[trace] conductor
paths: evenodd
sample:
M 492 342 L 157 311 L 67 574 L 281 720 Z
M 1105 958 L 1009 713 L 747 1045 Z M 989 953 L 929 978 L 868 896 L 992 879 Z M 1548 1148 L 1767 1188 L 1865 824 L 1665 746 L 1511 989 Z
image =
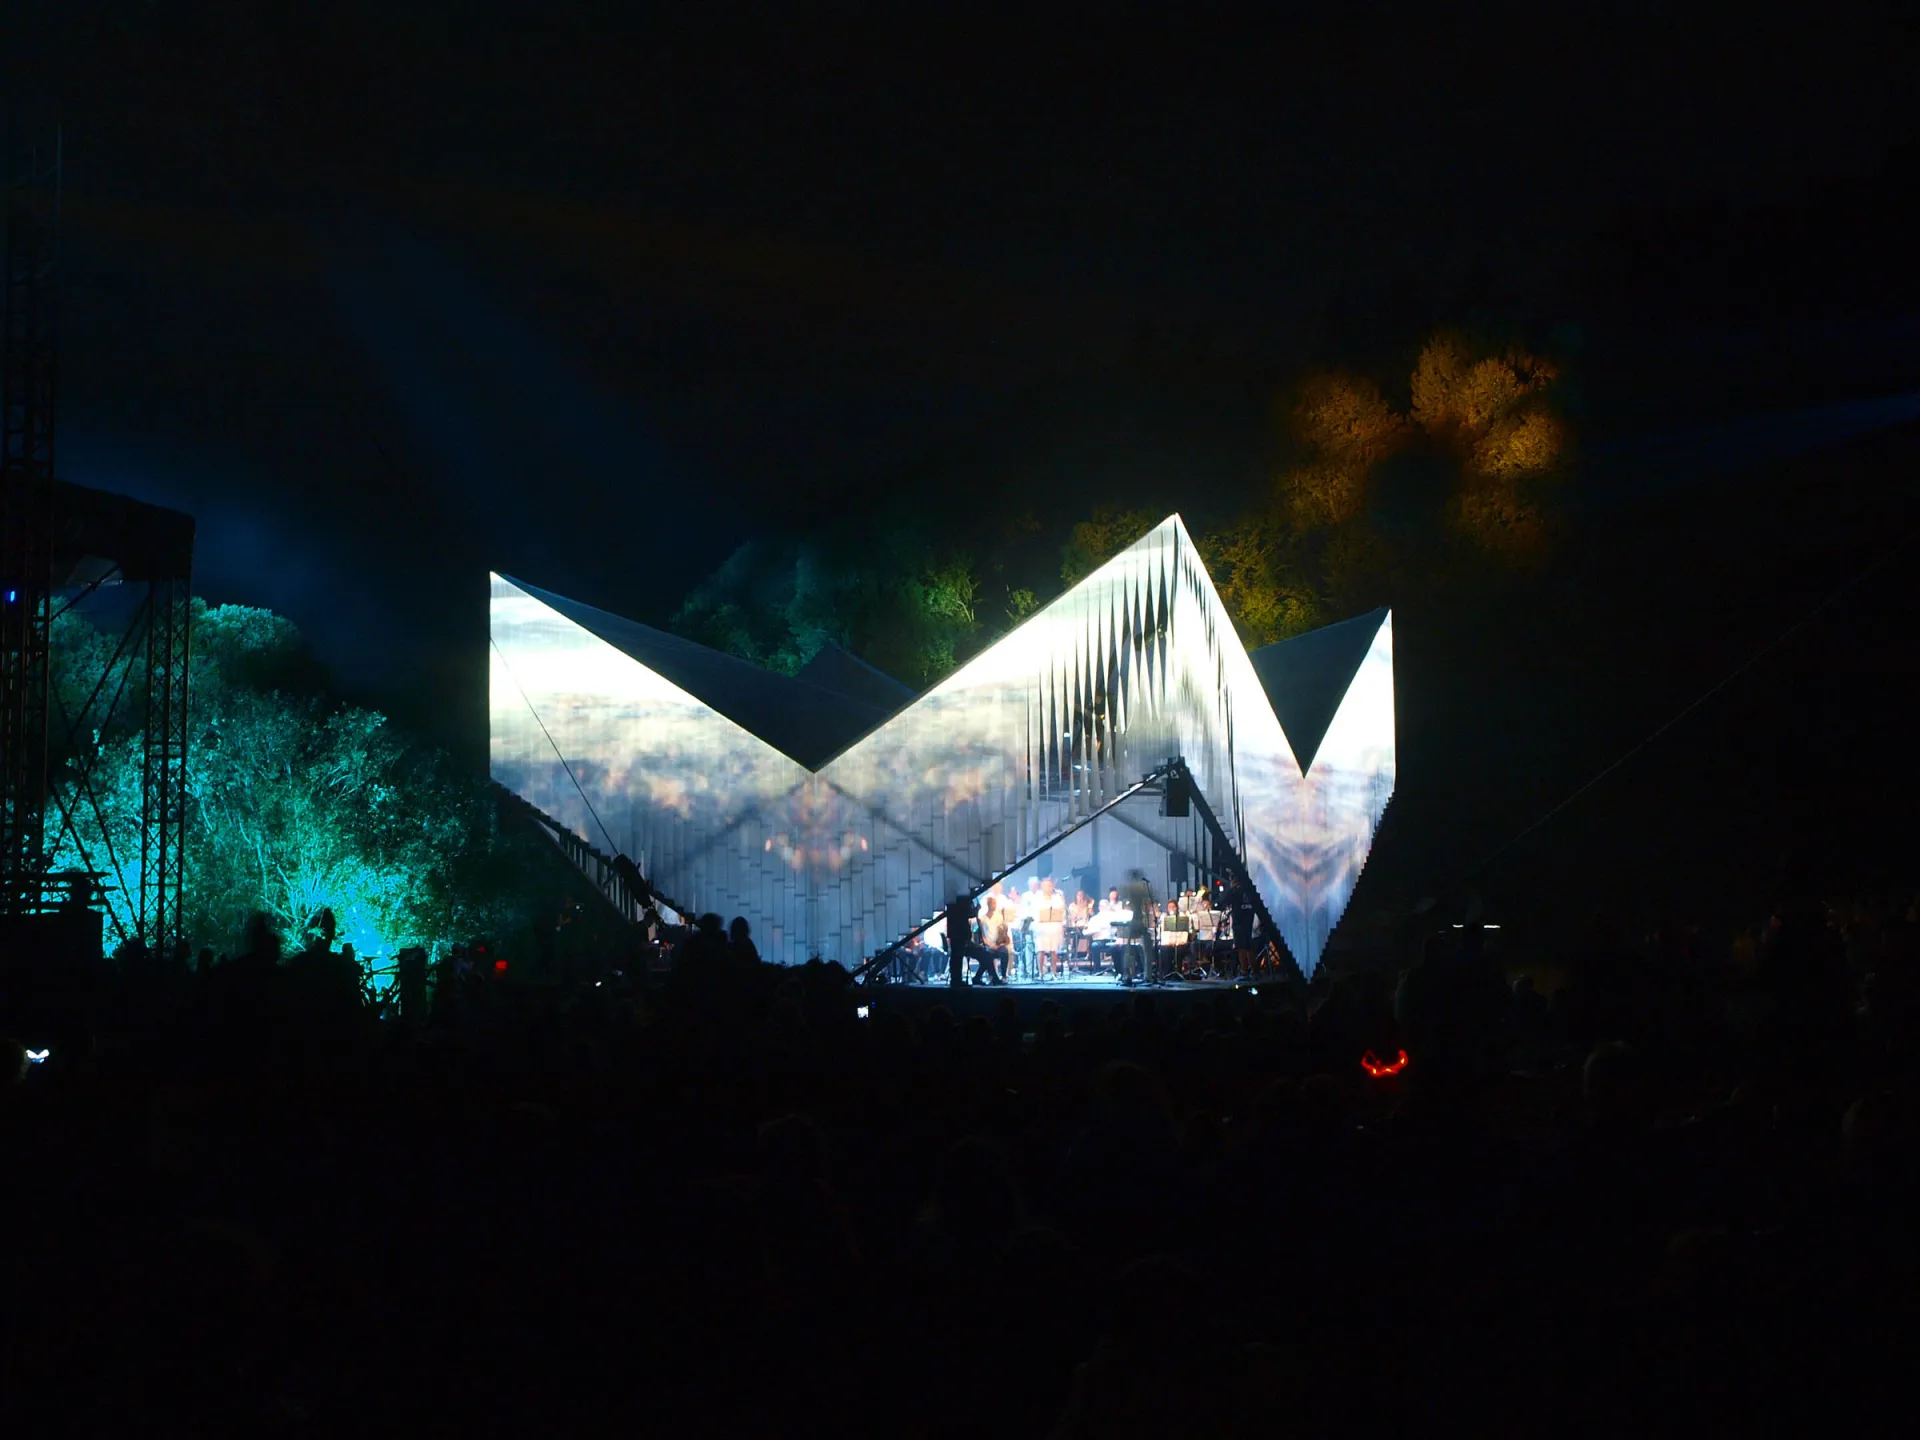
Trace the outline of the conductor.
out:
M 960 895 L 951 900 L 946 912 L 946 932 L 951 988 L 961 988 L 966 984 L 965 962 L 970 956 L 978 963 L 985 975 L 987 984 L 1002 985 L 1006 982 L 996 971 L 995 952 L 974 938 L 975 909 L 971 897 Z
M 1125 931 L 1126 942 L 1121 951 L 1121 977 L 1123 985 L 1132 986 L 1138 973 L 1151 979 L 1151 971 L 1147 970 L 1154 903 L 1153 895 L 1143 873 L 1137 869 L 1130 872 L 1129 882 L 1123 894 L 1123 902 L 1132 914 Z

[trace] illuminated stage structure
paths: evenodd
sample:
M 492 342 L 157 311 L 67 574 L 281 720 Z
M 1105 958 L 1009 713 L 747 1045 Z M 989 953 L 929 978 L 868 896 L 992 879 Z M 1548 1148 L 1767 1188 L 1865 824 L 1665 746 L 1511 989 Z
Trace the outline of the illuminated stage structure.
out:
M 1245 873 L 1292 959 L 1310 976 L 1348 903 L 1395 783 L 1391 615 L 1383 610 L 1250 653 L 1242 645 L 1183 524 L 1175 515 L 921 696 L 831 646 L 791 678 L 493 574 L 491 597 L 491 772 L 494 780 L 581 840 L 632 860 L 653 892 L 679 912 L 746 916 L 765 959 L 792 964 L 816 955 L 854 966 L 936 921 L 953 895 L 979 893 L 995 879 L 1037 873 L 1100 822 L 1118 841 L 1168 857 L 1156 881 Z M 1194 805 L 1166 804 L 1166 779 L 1190 779 Z

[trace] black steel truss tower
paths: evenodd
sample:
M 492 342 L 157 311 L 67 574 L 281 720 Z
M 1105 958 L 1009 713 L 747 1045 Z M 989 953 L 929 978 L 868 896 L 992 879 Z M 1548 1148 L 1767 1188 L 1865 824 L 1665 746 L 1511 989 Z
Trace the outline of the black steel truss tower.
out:
M 115 495 L 60 483 L 55 464 L 58 363 L 56 297 L 61 166 L 60 133 L 24 134 L 16 126 L 6 149 L 4 324 L 0 328 L 0 612 L 0 915 L 29 915 L 53 909 L 76 890 L 111 884 L 120 888 L 132 932 L 116 918 L 116 936 L 162 951 L 182 939 L 193 524 L 188 517 Z M 49 683 L 51 623 L 56 614 L 104 584 L 144 583 L 147 592 L 98 688 L 108 696 L 104 714 L 87 709 L 78 717 L 57 714 Z M 57 773 L 49 768 L 50 722 L 59 720 L 71 753 L 80 727 L 104 723 L 127 689 L 144 641 L 142 794 L 137 857 L 115 850 L 93 782 L 91 751 L 68 755 Z M 48 855 L 69 837 L 80 854 L 84 882 L 48 873 Z M 94 856 L 75 824 L 84 815 L 97 822 L 103 842 Z M 58 826 L 49 848 L 46 819 L 50 805 Z
M 146 605 L 147 696 L 144 724 L 140 885 L 136 915 L 141 941 L 158 953 L 183 939 L 184 852 L 186 824 L 186 779 L 191 610 L 189 577 L 152 580 Z
M 61 146 L 57 132 L 47 138 L 8 136 L 5 204 L 4 321 L 0 323 L 0 552 L 0 912 L 36 912 L 45 904 L 44 815 L 47 793 L 48 678 L 55 490 L 55 426 L 58 368 L 55 291 Z

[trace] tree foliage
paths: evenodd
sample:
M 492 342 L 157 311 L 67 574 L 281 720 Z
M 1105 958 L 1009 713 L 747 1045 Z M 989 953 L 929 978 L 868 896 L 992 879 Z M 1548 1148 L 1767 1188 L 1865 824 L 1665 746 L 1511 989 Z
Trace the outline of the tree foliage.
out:
M 1520 406 L 1543 395 L 1558 376 L 1558 366 L 1516 346 L 1501 353 L 1476 356 L 1470 344 L 1456 333 L 1444 332 L 1431 338 L 1421 351 L 1410 384 L 1413 419 L 1430 433 L 1438 435 L 1456 434 L 1471 440 L 1484 435 L 1499 421 L 1514 413 Z
M 292 624 L 268 611 L 241 606 L 210 607 L 194 601 L 184 915 L 186 932 L 202 943 L 230 945 L 257 911 L 296 935 L 323 909 L 333 912 L 340 936 L 365 956 L 390 957 L 406 944 L 443 945 L 457 936 L 515 933 L 529 921 L 527 838 L 504 831 L 485 780 L 458 772 L 445 755 L 407 740 L 377 711 L 332 703 L 315 684 L 317 672 Z M 61 758 L 62 794 L 78 796 L 77 774 L 89 768 L 95 802 L 70 805 L 71 826 L 50 806 L 49 833 L 58 835 L 55 867 L 106 871 L 110 936 L 131 937 L 139 879 L 142 734 L 137 713 L 109 723 L 104 699 L 90 710 L 86 737 Z M 53 637 L 54 682 L 64 704 L 80 708 L 107 670 L 116 639 L 70 611 Z
M 983 630 L 982 607 L 989 591 L 973 554 L 922 527 L 904 526 L 893 534 L 871 537 L 831 532 L 795 539 L 749 542 L 688 596 L 672 619 L 673 629 L 691 639 L 786 674 L 795 674 L 828 644 L 849 649 L 885 671 L 916 685 L 939 679 L 970 653 Z
M 1444 334 L 1433 337 L 1421 352 L 1411 384 L 1413 417 L 1426 433 L 1456 459 L 1460 480 L 1449 513 L 1454 529 L 1483 551 L 1517 561 L 1536 560 L 1545 548 L 1548 526 L 1544 484 L 1564 463 L 1569 444 L 1568 428 L 1552 404 L 1551 388 L 1560 373 L 1553 363 L 1516 346 L 1494 354 L 1478 354 L 1458 335 Z
M 1063 553 L 1060 574 L 1061 583 L 1069 587 L 1078 583 L 1107 561 L 1149 532 L 1162 517 L 1147 509 L 1104 506 L 1095 506 L 1091 516 L 1073 526 Z
M 1554 403 L 1555 364 L 1522 348 L 1479 351 L 1461 336 L 1442 332 L 1424 345 L 1408 382 L 1409 407 L 1400 413 L 1374 380 L 1340 370 L 1305 376 L 1282 400 L 1284 455 L 1269 495 L 1203 540 L 1203 550 L 1223 600 L 1248 644 L 1266 643 L 1391 599 L 1394 590 L 1416 575 L 1435 579 L 1463 561 L 1470 570 L 1491 557 L 1510 562 L 1536 561 L 1545 550 L 1548 532 L 1548 482 L 1567 462 L 1569 432 Z M 1418 516 L 1413 526 L 1385 521 L 1411 478 L 1437 474 L 1445 478 L 1445 503 Z M 1449 533 L 1468 543 L 1458 556 L 1446 544 Z
M 1406 432 L 1406 421 L 1391 408 L 1375 382 L 1343 371 L 1310 374 L 1299 386 L 1287 411 L 1291 436 L 1304 458 L 1282 472 L 1277 481 L 1278 499 L 1294 528 L 1308 532 L 1349 523 L 1361 513 L 1367 502 L 1367 484 L 1370 473 L 1398 447 Z
M 1311 589 L 1303 583 L 1283 543 L 1284 532 L 1272 524 L 1251 516 L 1203 536 L 1199 541 L 1202 558 L 1231 617 L 1248 646 L 1266 645 L 1314 627 L 1321 606 Z
M 1522 347 L 1482 345 L 1445 331 L 1424 343 L 1398 403 L 1376 378 L 1338 369 L 1306 373 L 1280 399 L 1280 450 L 1269 483 L 1205 527 L 1199 546 L 1227 609 L 1248 645 L 1267 644 L 1389 600 L 1414 578 L 1499 572 L 1490 562 L 1534 562 L 1547 550 L 1550 482 L 1568 463 L 1570 432 L 1556 405 L 1557 366 Z M 690 638 L 791 674 L 826 644 L 842 645 L 910 684 L 930 685 L 1144 535 L 1171 509 L 1193 509 L 1190 496 L 1171 494 L 1150 505 L 1100 504 L 1050 536 L 1033 513 L 979 496 L 961 525 L 899 508 L 857 516 L 806 537 L 749 543 L 688 597 L 672 624 Z
M 1300 384 L 1291 409 L 1292 430 L 1296 439 L 1324 459 L 1367 467 L 1390 455 L 1406 431 L 1406 420 L 1394 411 L 1374 381 L 1342 371 L 1312 373 Z

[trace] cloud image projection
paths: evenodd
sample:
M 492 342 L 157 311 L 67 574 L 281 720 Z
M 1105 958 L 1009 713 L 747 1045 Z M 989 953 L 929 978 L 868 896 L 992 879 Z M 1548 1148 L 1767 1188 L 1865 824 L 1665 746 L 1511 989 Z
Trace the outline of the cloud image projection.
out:
M 491 577 L 490 768 L 494 780 L 609 854 L 625 853 L 676 910 L 746 916 L 767 959 L 796 964 L 814 955 L 854 964 L 936 919 L 952 895 L 979 890 L 1112 805 L 1170 757 L 1179 757 L 1249 873 L 1289 953 L 1311 975 L 1350 898 L 1395 782 L 1391 618 L 1385 610 L 1249 654 L 1242 645 L 1180 518 L 1173 516 L 921 696 L 831 647 L 791 677 L 497 575 Z M 1132 810 L 1129 821 L 1175 847 L 1194 822 Z

